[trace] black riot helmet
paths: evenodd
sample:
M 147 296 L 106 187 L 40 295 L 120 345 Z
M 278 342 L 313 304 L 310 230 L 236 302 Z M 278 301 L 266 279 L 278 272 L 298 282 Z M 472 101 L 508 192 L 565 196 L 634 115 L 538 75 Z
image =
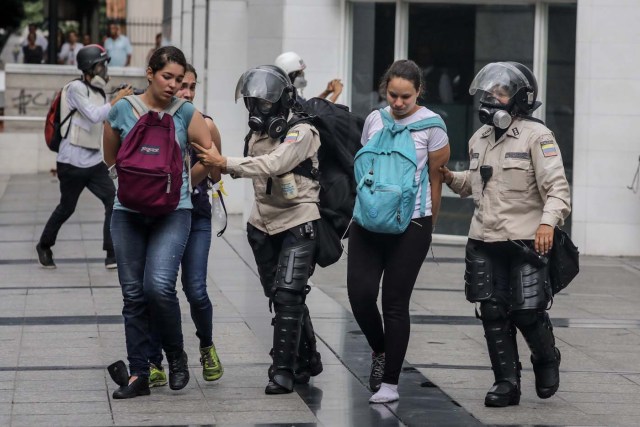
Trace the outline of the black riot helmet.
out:
M 529 84 L 521 89 L 514 95 L 514 103 L 518 113 L 525 115 L 529 115 L 541 105 L 541 102 L 537 101 L 538 89 L 537 81 L 531 70 L 521 63 L 508 61 L 507 63 L 512 65 L 518 69 L 523 74 Z
M 85 46 L 79 50 L 76 58 L 77 64 L 77 68 L 85 73 L 90 73 L 93 68 L 96 64 L 109 62 L 110 58 L 106 50 L 102 46 L 95 44 Z
M 528 116 L 542 104 L 536 100 L 538 91 L 536 79 L 531 71 L 524 65 L 514 62 L 495 62 L 487 65 L 480 70 L 470 85 L 469 92 L 472 96 L 480 91 L 480 99 L 479 118 L 482 123 L 505 129 L 511 124 L 512 117 L 517 115 Z
M 249 114 L 249 127 L 256 132 L 264 132 L 272 138 L 279 138 L 285 134 L 287 127 L 287 120 L 290 109 L 295 105 L 295 89 L 286 73 L 278 67 L 271 65 L 263 65 L 248 70 L 241 76 L 236 86 L 235 97 L 236 101 L 242 97 Z

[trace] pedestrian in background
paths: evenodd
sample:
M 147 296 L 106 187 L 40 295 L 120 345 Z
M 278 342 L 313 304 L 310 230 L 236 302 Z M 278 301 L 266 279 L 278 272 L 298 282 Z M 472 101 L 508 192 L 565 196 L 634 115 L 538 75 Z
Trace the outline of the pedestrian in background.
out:
M 303 103 L 307 100 L 303 96 L 303 91 L 307 84 L 305 77 L 305 73 L 306 65 L 301 57 L 296 52 L 284 52 L 275 59 L 274 64 L 285 71 L 298 93 L 298 101 Z M 320 98 L 326 99 L 335 103 L 341 94 L 343 89 L 343 84 L 340 79 L 334 78 L 328 82 L 325 90 L 317 96 Z
M 40 265 L 45 268 L 56 268 L 51 248 L 55 244 L 59 230 L 74 212 L 81 193 L 86 187 L 104 204 L 105 214 L 103 228 L 103 248 L 106 252 L 105 265 L 107 269 L 116 269 L 116 263 L 111 236 L 109 229 L 115 193 L 115 188 L 103 160 L 102 149 L 103 124 L 113 105 L 123 97 L 132 93 L 132 89 L 128 87 L 119 91 L 111 101 L 107 102 L 104 91 L 108 78 L 108 66 L 109 56 L 100 45 L 88 45 L 78 52 L 78 69 L 82 71 L 81 79 L 73 81 L 63 88 L 61 104 L 61 117 L 66 117 L 72 109 L 78 109 L 71 118 L 67 127 L 63 127 L 62 132 L 66 137 L 62 139 L 57 156 L 57 173 L 60 185 L 60 202 L 51 215 L 45 226 L 36 248 Z
M 60 51 L 58 55 L 58 63 L 65 65 L 76 65 L 76 57 L 79 51 L 84 45 L 78 41 L 77 32 L 73 30 L 68 32 L 67 37 L 68 41 L 63 44 Z
M 115 23 L 111 23 L 109 26 L 109 36 L 104 41 L 104 46 L 111 58 L 110 65 L 113 67 L 122 67 L 130 65 L 133 49 L 128 37 L 121 34 L 121 29 L 119 25 Z
M 553 326 L 547 312 L 552 296 L 548 267 L 545 257 L 552 248 L 555 225 L 562 225 L 570 212 L 570 195 L 559 147 L 552 132 L 542 122 L 531 115 L 541 104 L 537 99 L 538 91 L 537 81 L 529 68 L 517 62 L 498 62 L 488 64 L 478 72 L 471 84 L 469 94 L 480 94 L 479 117 L 483 125 L 469 140 L 470 165 L 467 171 L 452 172 L 445 166 L 441 168 L 445 182 L 455 192 L 463 197 L 473 196 L 475 207 L 466 248 L 465 293 L 468 301 L 480 304 L 480 313 L 495 381 L 485 397 L 485 406 L 502 407 L 519 404 L 521 393 L 520 374 L 521 368 L 516 338 L 517 329 L 521 332 L 530 349 L 537 395 L 543 399 L 553 396 L 559 388 L 560 351 L 555 345 Z

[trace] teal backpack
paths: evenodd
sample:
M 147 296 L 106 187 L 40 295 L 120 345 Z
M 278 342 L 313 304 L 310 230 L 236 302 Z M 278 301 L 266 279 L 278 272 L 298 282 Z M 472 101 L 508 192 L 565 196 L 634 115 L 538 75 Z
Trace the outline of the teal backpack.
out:
M 426 211 L 426 194 L 428 182 L 428 164 L 423 168 L 419 181 L 415 179 L 417 163 L 415 144 L 410 132 L 440 126 L 446 133 L 446 126 L 439 116 L 430 117 L 407 125 L 397 124 L 386 110 L 379 109 L 383 122 L 383 128 L 373 136 L 369 142 L 356 153 L 354 164 L 354 172 L 357 188 L 353 219 L 358 225 L 372 232 L 395 234 L 403 233 L 410 223 L 415 207 L 416 195 L 421 182 L 422 186 L 420 205 L 420 212 L 423 217 Z

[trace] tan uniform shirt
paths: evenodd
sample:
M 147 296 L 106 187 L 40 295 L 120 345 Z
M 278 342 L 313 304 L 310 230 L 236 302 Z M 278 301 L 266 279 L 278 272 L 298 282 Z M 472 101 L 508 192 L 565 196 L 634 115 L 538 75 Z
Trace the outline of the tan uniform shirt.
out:
M 539 224 L 546 224 L 551 226 L 562 225 L 571 210 L 569 185 L 565 175 L 561 154 L 552 132 L 543 124 L 515 117 L 513 123 L 499 139 L 495 142 L 495 130 L 492 126 L 484 125 L 469 140 L 470 169 L 463 172 L 455 172 L 450 188 L 463 197 L 471 195 L 474 199 L 475 209 L 469 233 L 470 238 L 488 242 L 523 239 L 534 239 Z M 493 166 L 493 173 L 484 190 L 480 172 L 481 165 Z
M 314 167 L 318 168 L 318 150 L 320 146 L 320 138 L 316 129 L 307 123 L 300 123 L 293 126 L 287 133 L 283 142 L 254 132 L 249 141 L 248 150 L 249 157 L 227 157 L 227 171 L 234 177 L 252 177 L 255 198 L 249 222 L 253 226 L 270 235 L 276 234 L 298 225 L 321 218 L 318 207 L 320 186 L 318 181 L 294 174 L 298 194 L 296 198 L 289 200 L 283 197 L 279 176 L 291 170 L 306 159 L 311 158 Z M 272 181 L 269 195 L 266 187 L 270 177 Z

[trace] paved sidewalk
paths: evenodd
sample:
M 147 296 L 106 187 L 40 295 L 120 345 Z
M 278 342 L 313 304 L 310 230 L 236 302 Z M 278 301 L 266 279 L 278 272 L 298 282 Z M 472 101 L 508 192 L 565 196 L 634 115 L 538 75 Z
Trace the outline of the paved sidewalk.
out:
M 400 385 L 401 402 L 390 405 L 369 405 L 366 384 L 370 359 L 368 347 L 352 317 L 346 294 L 346 261 L 316 272 L 312 279 L 315 285 L 307 300 L 318 336 L 325 371 L 291 395 L 268 396 L 264 394 L 271 336 L 270 315 L 255 272 L 255 266 L 238 217 L 233 219 L 223 238 L 215 238 L 209 261 L 209 291 L 214 304 L 214 339 L 226 372 L 220 380 L 211 384 L 202 380 L 194 329 L 183 294 L 179 291 L 186 344 L 193 379 L 185 389 L 175 392 L 165 387 L 153 390 L 151 395 L 121 402 L 110 399 L 114 386 L 104 368 L 110 363 L 126 356 L 121 312 L 122 301 L 116 272 L 104 269 L 104 254 L 101 250 L 102 205 L 88 191 L 82 195 L 76 212 L 62 229 L 53 253 L 59 268 L 52 270 L 39 269 L 34 248 L 44 224 L 59 199 L 57 180 L 46 174 L 0 177 L 0 425 L 285 425 L 364 426 L 438 425 L 638 425 L 640 408 L 640 259 L 582 257 L 582 273 L 567 290 L 556 298 L 551 314 L 562 355 L 560 391 L 551 400 L 537 399 L 526 344 L 520 342 L 523 371 L 523 394 L 520 406 L 501 409 L 484 408 L 482 399 L 492 380 L 481 325 L 473 315 L 473 306 L 465 301 L 462 285 L 464 247 L 434 244 L 437 266 L 430 257 L 421 272 L 412 299 L 412 336 Z

